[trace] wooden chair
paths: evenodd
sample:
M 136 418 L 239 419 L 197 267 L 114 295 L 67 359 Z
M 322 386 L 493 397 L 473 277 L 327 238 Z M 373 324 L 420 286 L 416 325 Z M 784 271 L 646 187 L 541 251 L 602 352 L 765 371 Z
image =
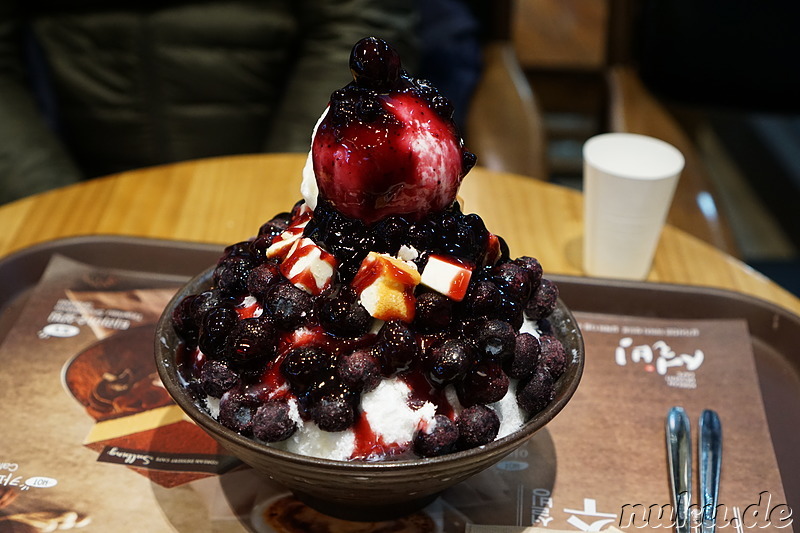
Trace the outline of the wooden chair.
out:
M 483 49 L 483 72 L 473 96 L 467 118 L 466 130 L 464 134 L 467 146 L 478 158 L 478 164 L 493 170 L 520 174 L 543 180 L 548 180 L 545 133 L 541 110 L 533 91 L 517 59 L 513 44 L 510 38 L 510 2 L 506 0 L 494 0 L 491 5 L 488 38 Z

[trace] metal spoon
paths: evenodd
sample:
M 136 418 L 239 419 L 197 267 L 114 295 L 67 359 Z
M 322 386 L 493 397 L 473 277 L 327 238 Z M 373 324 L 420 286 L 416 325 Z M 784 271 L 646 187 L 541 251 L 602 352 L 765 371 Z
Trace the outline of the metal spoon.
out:
M 722 435 L 721 424 L 717 413 L 712 410 L 705 410 L 702 414 L 699 423 L 700 440 L 698 446 L 698 451 L 700 459 L 699 485 L 702 508 L 702 518 L 701 529 L 702 533 L 714 533 L 716 525 L 716 509 L 718 502 L 718 496 L 722 448 Z
M 692 489 L 691 485 L 692 469 L 691 434 L 689 419 L 683 407 L 672 407 L 668 413 L 666 425 L 668 459 L 673 500 L 676 512 L 676 521 L 675 528 L 677 533 L 689 533 L 691 529 L 691 519 L 690 510 Z

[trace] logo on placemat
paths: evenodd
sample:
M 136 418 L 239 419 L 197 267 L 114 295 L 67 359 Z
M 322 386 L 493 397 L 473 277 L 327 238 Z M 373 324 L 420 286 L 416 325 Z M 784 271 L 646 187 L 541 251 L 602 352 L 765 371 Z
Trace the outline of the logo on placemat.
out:
M 706 357 L 704 351 L 691 345 L 700 335 L 700 330 L 695 327 L 678 327 L 644 326 L 628 324 L 606 324 L 590 322 L 585 322 L 580 325 L 584 331 L 592 331 L 612 335 L 620 335 L 613 352 L 615 363 L 619 366 L 639 366 L 644 371 L 663 377 L 667 386 L 682 389 L 697 389 L 696 373 L 704 363 Z
M 653 372 L 664 377 L 666 384 L 671 387 L 689 389 L 697 388 L 695 373 L 705 361 L 705 355 L 702 349 L 696 349 L 689 351 L 676 351 L 665 340 L 660 340 L 650 343 L 636 344 L 631 336 L 625 336 L 620 339 L 615 351 L 615 361 L 618 366 L 625 366 L 630 363 L 642 365 L 645 371 Z

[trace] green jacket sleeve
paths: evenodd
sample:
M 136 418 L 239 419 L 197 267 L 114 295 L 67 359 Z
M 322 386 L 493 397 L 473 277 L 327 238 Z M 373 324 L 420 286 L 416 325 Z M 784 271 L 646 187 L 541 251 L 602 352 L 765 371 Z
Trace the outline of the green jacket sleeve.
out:
M 328 103 L 331 93 L 351 81 L 348 65 L 349 55 L 354 44 L 363 37 L 372 36 L 383 38 L 398 50 L 406 68 L 413 73 L 415 44 L 414 39 L 416 16 L 414 0 L 320 0 L 312 2 L 302 2 L 304 25 L 301 29 L 298 61 L 289 76 L 284 96 L 270 131 L 265 148 L 268 152 L 307 151 L 310 145 L 312 129 Z
M 20 22 L 12 2 L 3 2 L 0 12 L 0 204 L 52 188 L 76 182 L 81 179 L 80 173 L 62 145 L 45 123 L 26 82 L 21 43 Z

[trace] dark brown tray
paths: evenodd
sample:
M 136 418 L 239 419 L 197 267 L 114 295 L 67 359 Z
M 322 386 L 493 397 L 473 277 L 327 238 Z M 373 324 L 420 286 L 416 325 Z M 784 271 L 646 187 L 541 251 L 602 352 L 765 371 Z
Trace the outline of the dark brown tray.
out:
M 562 299 L 572 310 L 579 311 L 680 319 L 703 318 L 710 319 L 739 318 L 747 321 L 752 339 L 755 358 L 774 446 L 781 472 L 788 503 L 792 509 L 800 509 L 800 430 L 800 339 L 800 317 L 768 302 L 730 291 L 690 286 L 609 280 L 554 275 L 549 277 L 558 282 Z M 112 236 L 84 236 L 53 241 L 37 245 L 0 259 L 0 342 L 13 324 L 14 310 L 22 306 L 30 289 L 35 286 L 52 255 L 57 253 L 94 266 L 192 277 L 214 263 L 224 247 L 219 245 Z

